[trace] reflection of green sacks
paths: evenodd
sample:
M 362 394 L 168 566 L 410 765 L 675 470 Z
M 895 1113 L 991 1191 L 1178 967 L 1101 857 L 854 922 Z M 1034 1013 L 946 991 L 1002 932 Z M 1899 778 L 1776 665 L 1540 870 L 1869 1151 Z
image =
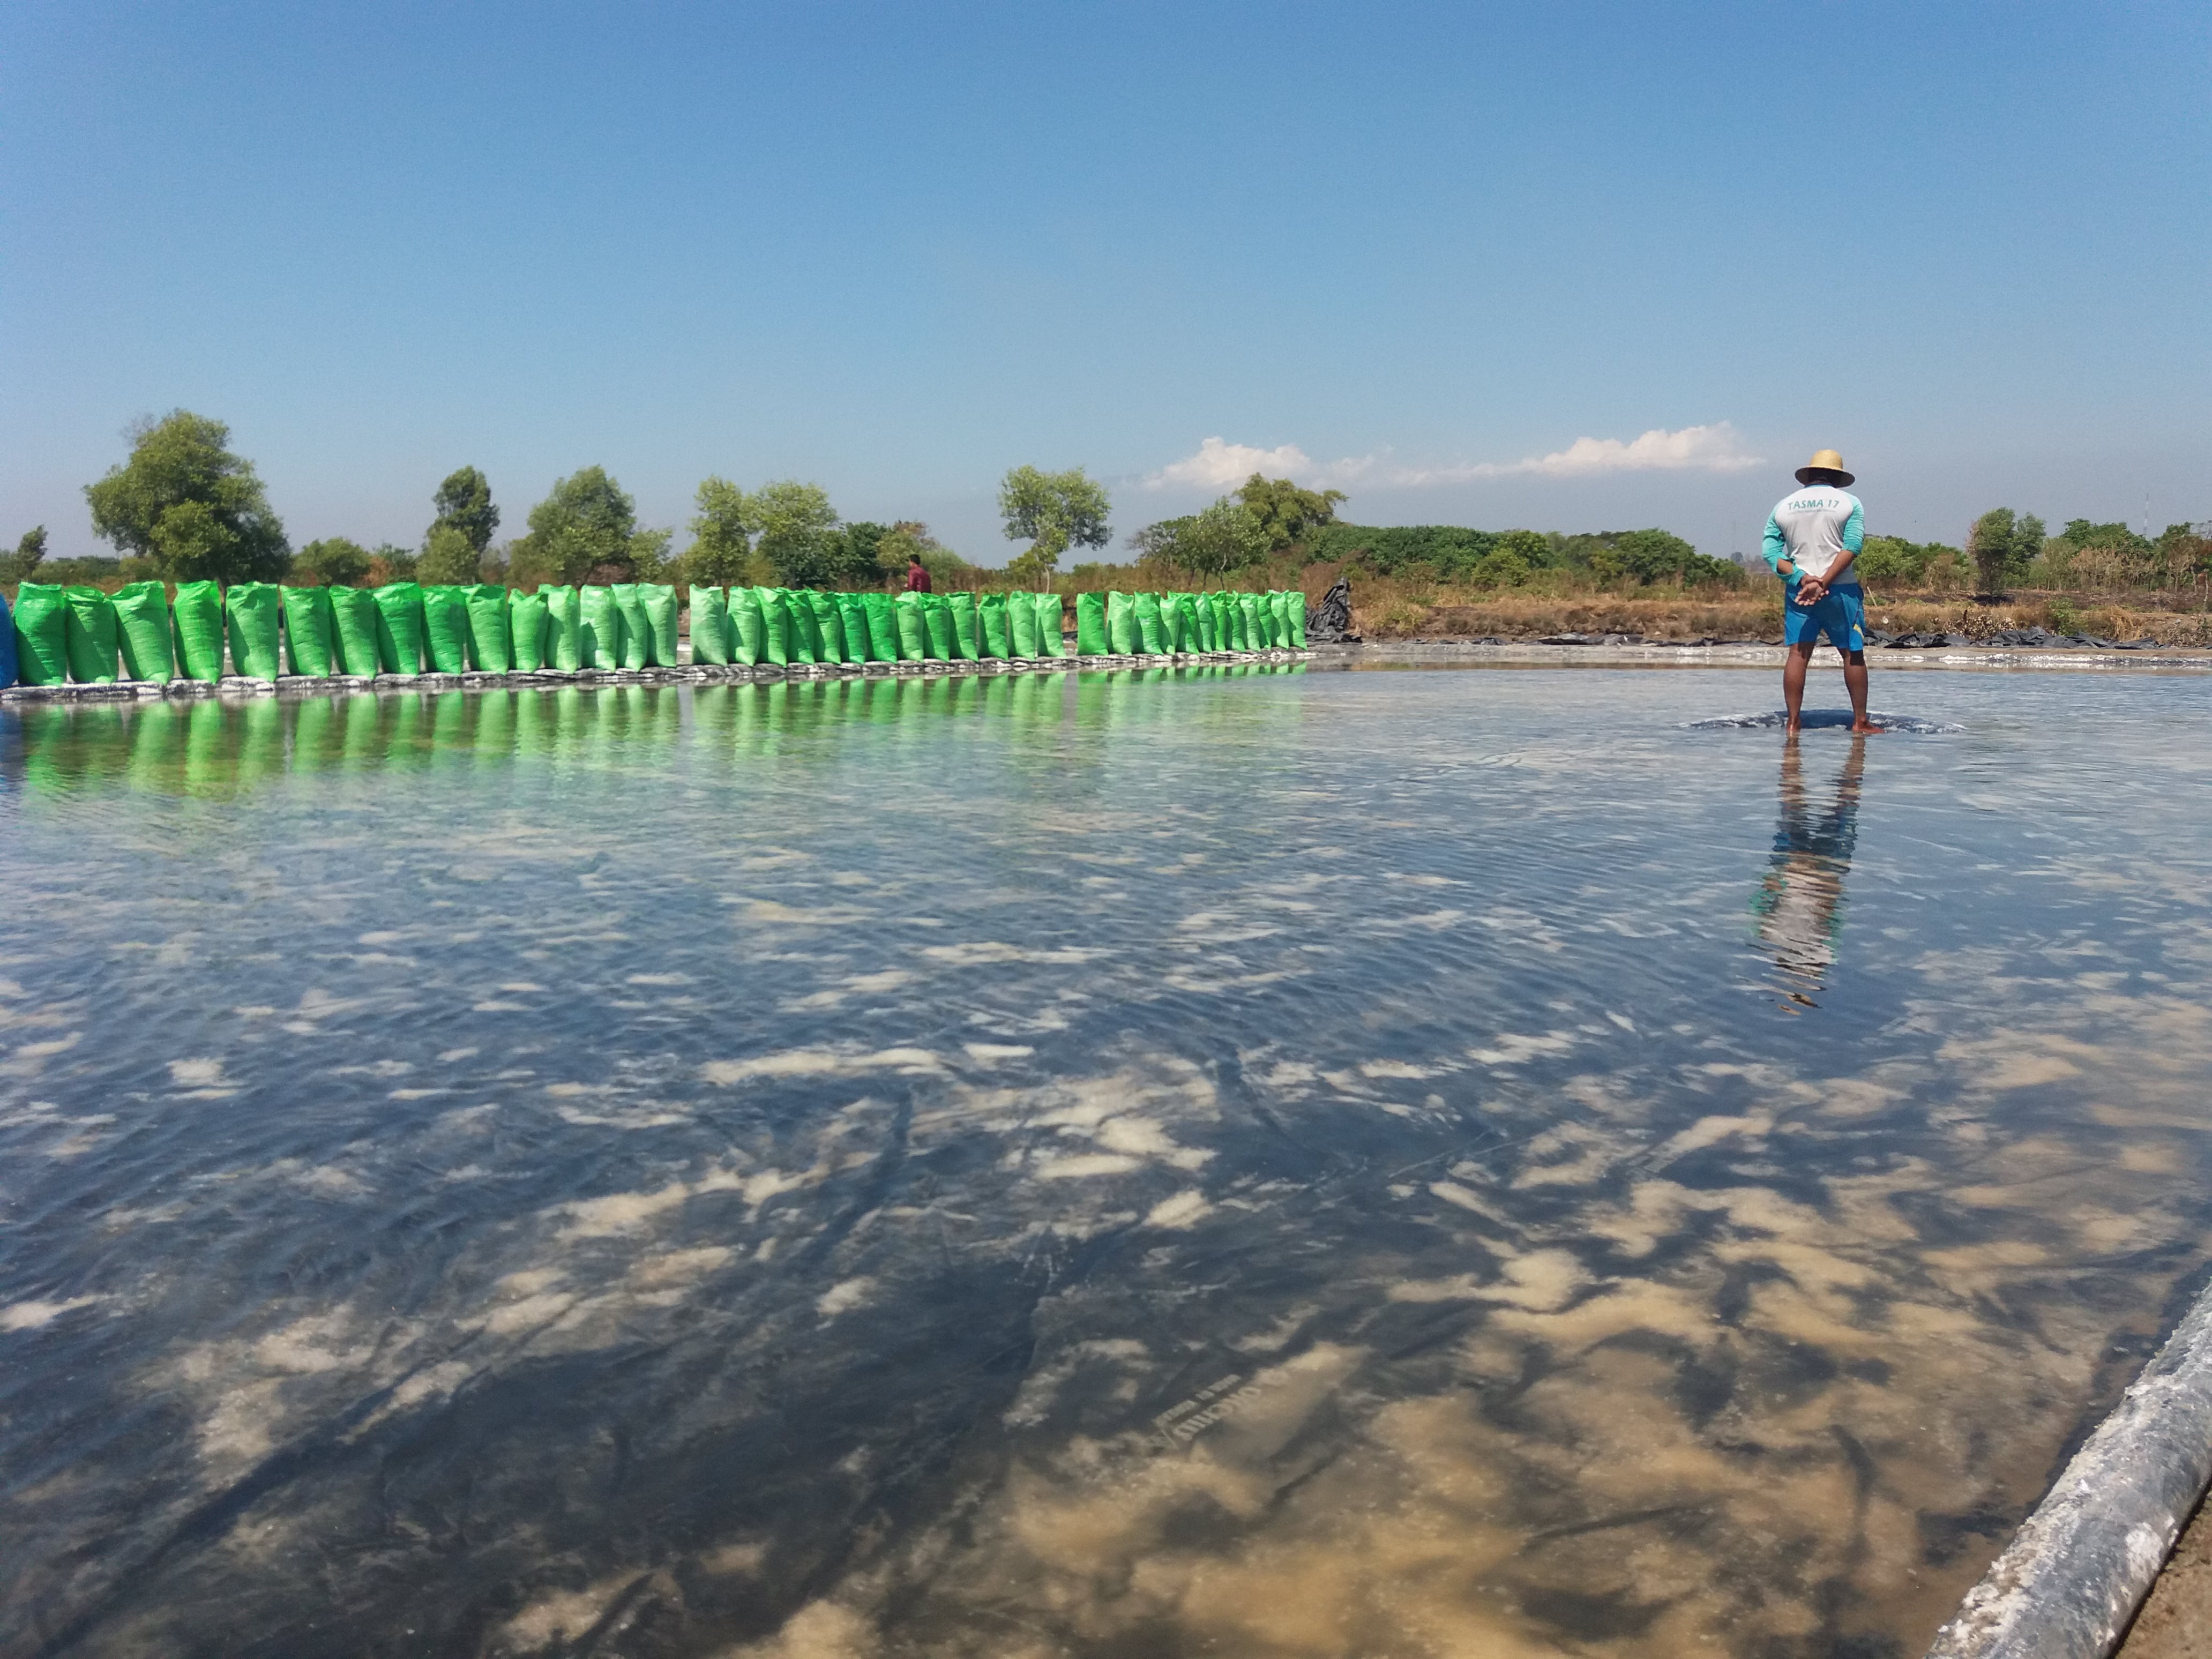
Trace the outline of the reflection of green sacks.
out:
M 1133 597 L 1132 605 L 1138 632 L 1137 649 L 1144 654 L 1158 654 L 1164 649 L 1160 628 L 1159 605 L 1158 596 L 1150 592 L 1139 592 Z
M 550 606 L 544 589 L 535 594 L 515 592 L 511 596 L 507 611 L 512 667 L 515 672 L 532 672 L 545 667 Z
M 234 672 L 246 678 L 273 682 L 281 672 L 279 648 L 281 606 L 276 586 L 263 581 L 233 584 L 225 594 L 225 610 L 231 659 Z
M 620 615 L 623 633 L 618 664 L 631 672 L 647 667 L 652 648 L 649 628 L 638 585 L 634 583 L 612 584 L 609 589 Z
M 112 600 L 104 591 L 94 586 L 72 585 L 64 589 L 64 655 L 70 678 L 81 683 L 114 684 L 118 677 L 118 626 Z
M 736 664 L 750 666 L 764 660 L 764 629 L 761 604 L 756 590 L 744 586 L 732 586 L 728 592 L 729 631 L 731 659 Z
M 848 660 L 842 617 L 834 596 L 820 590 L 805 590 L 803 597 L 811 613 L 817 660 L 836 665 Z
M 787 619 L 787 649 L 791 664 L 812 665 L 820 661 L 819 630 L 810 604 L 802 590 L 778 589 Z
M 787 665 L 790 661 L 790 618 L 782 595 L 775 588 L 759 587 L 753 590 L 762 618 L 761 662 L 776 665 Z
M 1001 659 L 1011 656 L 1011 639 L 1008 627 L 1006 596 L 1000 592 L 981 596 L 977 606 L 981 657 L 986 659 Z
M 605 586 L 586 585 L 579 590 L 580 635 L 580 668 L 603 672 L 621 667 L 623 658 L 623 617 L 612 591 Z
M 333 612 L 330 591 L 324 587 L 285 587 L 280 588 L 280 602 L 283 613 L 286 664 L 291 675 L 319 678 L 328 677 L 333 671 L 332 631 Z
M 941 661 L 954 660 L 955 648 L 949 604 L 944 596 L 930 593 L 922 596 L 922 610 L 925 621 L 929 659 Z
M 899 659 L 898 635 L 896 608 L 890 594 L 882 592 L 870 592 L 857 596 L 866 617 L 868 661 L 894 663 Z
M 846 662 L 858 665 L 873 659 L 869 623 L 866 607 L 860 594 L 842 592 L 832 596 L 839 611 L 843 633 Z
M 898 637 L 899 661 L 919 662 L 926 659 L 927 653 L 927 634 L 920 594 L 909 592 L 896 595 L 894 604 Z
M 541 585 L 537 593 L 546 602 L 546 624 L 544 645 L 544 665 L 559 672 L 574 672 L 583 666 L 583 641 L 580 597 L 574 586 Z
M 1048 658 L 1056 658 L 1065 654 L 1062 599 L 1057 594 L 1038 594 L 1033 603 L 1036 623 L 1038 655 Z
M 160 580 L 150 580 L 126 585 L 113 596 L 123 672 L 133 680 L 162 684 L 173 678 L 173 653 L 165 586 Z
M 1288 620 L 1290 629 L 1290 644 L 1293 649 L 1306 648 L 1305 614 L 1307 609 L 1304 592 L 1301 590 L 1289 590 L 1286 595 L 1289 603 Z
M 179 583 L 171 605 L 173 655 L 180 678 L 209 682 L 221 678 L 223 664 L 223 631 L 220 589 L 213 580 Z
M 458 675 L 467 670 L 467 589 L 456 585 L 432 584 L 422 587 L 423 627 L 428 657 L 432 672 Z
M 975 593 L 963 591 L 946 595 L 955 657 L 962 660 L 979 660 L 982 655 Z
M 1079 594 L 1076 600 L 1077 635 L 1076 650 L 1080 656 L 1106 655 L 1110 649 L 1107 628 L 1106 594 L 1093 592 Z
M 411 675 L 422 672 L 422 599 L 421 587 L 412 581 L 387 584 L 373 591 L 378 614 L 378 655 L 381 672 Z
M 1010 655 L 1016 659 L 1031 659 L 1038 655 L 1038 641 L 1033 595 L 1023 591 L 1014 591 L 1007 595 Z
M 471 666 L 481 672 L 500 673 L 511 672 L 514 664 L 510 633 L 508 591 L 503 585 L 477 584 L 464 589 L 469 658 Z
M 637 597 L 644 619 L 647 659 L 646 665 L 665 668 L 679 666 L 678 643 L 679 608 L 673 584 L 637 583 Z
M 730 634 L 727 601 L 722 589 L 693 584 L 688 589 L 691 662 L 696 665 L 724 665 L 730 662 Z
M 1134 654 L 1139 647 L 1139 637 L 1135 609 L 1130 596 L 1118 592 L 1109 592 L 1107 595 L 1106 619 L 1109 653 L 1121 655 Z

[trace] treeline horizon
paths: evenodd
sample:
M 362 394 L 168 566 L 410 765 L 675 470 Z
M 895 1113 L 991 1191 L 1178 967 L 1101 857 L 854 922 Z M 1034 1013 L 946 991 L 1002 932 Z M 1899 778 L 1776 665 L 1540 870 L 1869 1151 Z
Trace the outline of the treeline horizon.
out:
M 588 465 L 560 478 L 527 514 L 526 532 L 495 541 L 503 518 L 485 475 L 471 465 L 455 469 L 432 492 L 433 519 L 415 548 L 326 536 L 293 549 L 251 461 L 231 452 L 226 424 L 182 409 L 131 427 L 130 456 L 84 490 L 94 533 L 117 548 L 115 556 L 49 560 L 42 526 L 0 554 L 0 584 L 206 580 L 356 586 L 397 581 L 521 586 L 639 581 L 860 591 L 901 584 L 912 560 L 949 590 L 1026 586 L 1073 592 L 1114 586 L 1117 579 L 1274 580 L 1320 565 L 1471 589 L 1740 589 L 1765 572 L 1753 556 L 1713 558 L 1663 527 L 1577 533 L 1443 526 L 1364 526 L 1342 520 L 1343 491 L 1312 490 L 1258 473 L 1200 512 L 1149 523 L 1127 537 L 1127 562 L 1091 560 L 1060 573 L 1063 556 L 1111 544 L 1109 495 L 1080 467 L 1056 473 L 1019 465 L 1003 478 L 998 500 L 1006 538 L 1030 544 L 1000 567 L 972 562 L 938 540 L 921 520 L 844 520 L 821 485 L 786 477 L 749 489 L 714 474 L 697 486 L 686 547 L 673 552 L 674 529 L 641 526 L 633 498 L 602 466 Z M 2006 586 L 2126 591 L 2179 587 L 2212 572 L 2212 525 L 2173 524 L 2154 539 L 2120 524 L 2072 520 L 2053 536 L 2035 516 L 1997 507 L 1975 519 L 1962 546 L 1870 535 L 1856 563 L 1863 580 L 1893 588 L 2002 592 Z

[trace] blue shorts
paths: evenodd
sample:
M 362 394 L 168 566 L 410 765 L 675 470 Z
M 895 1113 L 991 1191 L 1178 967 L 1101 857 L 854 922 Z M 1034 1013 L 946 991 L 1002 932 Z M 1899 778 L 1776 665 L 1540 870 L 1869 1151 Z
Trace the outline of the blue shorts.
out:
M 1865 646 L 1863 589 L 1855 583 L 1832 588 L 1820 600 L 1809 607 L 1796 602 L 1794 584 L 1784 597 L 1785 643 L 1793 646 L 1826 635 L 1840 653 L 1863 651 Z

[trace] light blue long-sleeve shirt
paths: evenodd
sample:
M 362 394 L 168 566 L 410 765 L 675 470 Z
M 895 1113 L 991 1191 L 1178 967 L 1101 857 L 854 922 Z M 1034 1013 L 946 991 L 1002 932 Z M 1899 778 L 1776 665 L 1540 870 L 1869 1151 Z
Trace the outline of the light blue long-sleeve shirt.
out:
M 1779 564 L 1786 559 L 1794 564 L 1796 574 L 1784 580 L 1793 591 L 1804 574 L 1812 574 L 1824 580 L 1843 554 L 1857 555 L 1863 544 L 1863 507 L 1856 496 L 1836 486 L 1820 484 L 1803 487 L 1777 504 L 1766 524 L 1763 538 L 1763 557 L 1779 576 Z

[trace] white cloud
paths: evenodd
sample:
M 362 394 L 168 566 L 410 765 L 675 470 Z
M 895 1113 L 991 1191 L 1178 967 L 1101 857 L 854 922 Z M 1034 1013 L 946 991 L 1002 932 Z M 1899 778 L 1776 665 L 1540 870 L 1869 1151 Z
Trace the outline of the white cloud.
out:
M 1511 463 L 1465 462 L 1427 469 L 1391 465 L 1387 452 L 1316 464 L 1298 445 L 1285 444 L 1272 449 L 1226 442 L 1218 436 L 1206 438 L 1194 454 L 1152 473 L 1142 481 L 1148 489 L 1178 487 L 1224 489 L 1240 484 L 1255 471 L 1291 478 L 1309 486 L 1363 484 L 1384 487 L 1425 487 L 1513 476 L 1574 477 L 1642 471 L 1737 471 L 1764 465 L 1762 459 L 1745 453 L 1734 426 L 1725 421 L 1673 430 L 1653 428 L 1633 439 L 1579 437 L 1568 448 Z

